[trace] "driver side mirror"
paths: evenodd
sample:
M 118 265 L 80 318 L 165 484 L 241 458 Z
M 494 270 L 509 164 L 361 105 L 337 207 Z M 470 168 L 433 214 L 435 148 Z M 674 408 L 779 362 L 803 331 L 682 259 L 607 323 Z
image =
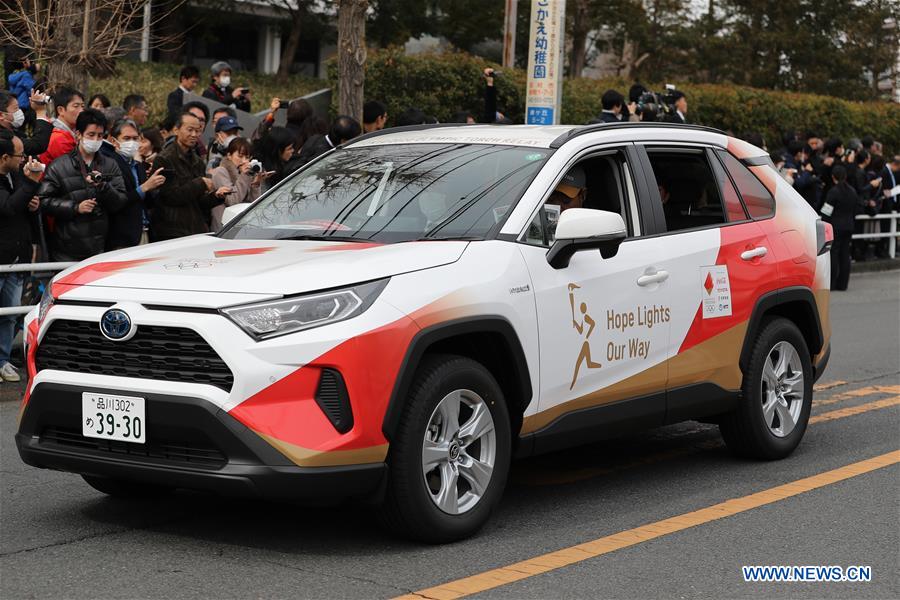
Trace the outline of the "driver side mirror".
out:
M 616 255 L 620 244 L 626 237 L 626 226 L 620 214 L 602 210 L 578 208 L 571 208 L 561 213 L 556 229 L 555 241 L 547 254 L 547 261 L 555 270 L 567 267 L 572 256 L 577 252 L 582 250 L 599 249 L 602 258 L 610 258 Z

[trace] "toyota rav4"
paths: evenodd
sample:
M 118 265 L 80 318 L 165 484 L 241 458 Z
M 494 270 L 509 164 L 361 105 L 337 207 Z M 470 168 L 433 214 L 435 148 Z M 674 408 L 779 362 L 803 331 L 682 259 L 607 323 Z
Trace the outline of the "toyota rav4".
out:
M 715 130 L 661 123 L 586 126 L 473 126 L 399 128 L 367 135 L 329 152 L 282 182 L 216 232 L 121 250 L 93 258 L 55 276 L 38 307 L 26 317 L 28 386 L 22 403 L 16 442 L 23 461 L 33 466 L 80 473 L 91 486 L 110 495 L 146 495 L 182 488 L 290 499 L 368 499 L 390 528 L 417 539 L 441 542 L 470 536 L 484 524 L 503 493 L 511 459 L 691 419 L 717 423 L 729 448 L 741 455 L 773 460 L 796 449 L 808 424 L 814 382 L 824 370 L 830 352 L 828 308 L 831 230 L 778 174 L 763 151 Z

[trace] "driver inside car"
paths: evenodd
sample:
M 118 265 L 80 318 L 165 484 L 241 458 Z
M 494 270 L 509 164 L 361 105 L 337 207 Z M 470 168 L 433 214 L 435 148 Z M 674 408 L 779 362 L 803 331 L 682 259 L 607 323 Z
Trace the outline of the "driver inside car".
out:
M 581 166 L 576 165 L 566 173 L 548 199 L 546 204 L 558 206 L 561 212 L 571 208 L 582 208 L 583 206 L 586 194 L 586 180 L 584 171 Z

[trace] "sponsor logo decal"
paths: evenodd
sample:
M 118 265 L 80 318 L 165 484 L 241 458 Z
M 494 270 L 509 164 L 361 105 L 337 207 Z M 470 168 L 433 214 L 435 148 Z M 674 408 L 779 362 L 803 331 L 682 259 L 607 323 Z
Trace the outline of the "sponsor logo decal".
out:
M 702 295 L 702 313 L 704 319 L 728 316 L 732 316 L 732 297 L 728 269 L 726 265 L 716 265 L 700 267 L 700 279 L 703 290 Z
M 227 260 L 219 259 L 193 258 L 184 258 L 186 259 L 181 259 L 176 263 L 168 263 L 163 266 L 167 270 L 173 270 L 175 269 L 182 270 L 208 268 L 214 265 L 229 262 Z

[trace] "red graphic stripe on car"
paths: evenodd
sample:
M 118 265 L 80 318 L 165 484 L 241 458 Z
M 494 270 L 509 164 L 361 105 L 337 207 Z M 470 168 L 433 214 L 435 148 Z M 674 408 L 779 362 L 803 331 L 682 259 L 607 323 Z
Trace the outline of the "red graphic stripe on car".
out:
M 358 449 L 387 444 L 382 432 L 382 424 L 387 405 L 407 347 L 419 328 L 410 317 L 404 317 L 387 325 L 347 340 L 280 380 L 249 398 L 228 413 L 256 432 L 304 448 L 321 452 Z M 314 399 L 322 368 L 338 369 L 344 379 L 350 401 L 354 423 L 353 429 L 344 434 L 339 434 Z
M 26 331 L 26 341 L 28 349 L 26 360 L 26 368 L 28 375 L 28 384 L 26 387 L 21 406 L 22 410 L 27 405 L 30 395 L 30 390 L 35 377 L 37 373 L 35 359 L 37 346 L 39 326 L 36 319 L 29 322 Z
M 359 250 L 382 246 L 383 244 L 375 242 L 349 242 L 347 243 L 334 243 L 310 249 L 309 252 L 325 252 L 334 251 L 355 250 Z
M 220 250 L 214 251 L 214 256 L 217 258 L 250 255 L 257 255 L 266 253 L 275 249 L 275 247 L 261 247 L 257 248 L 246 248 L 226 250 Z
M 53 296 L 57 298 L 64 293 L 81 286 L 86 285 L 126 269 L 138 266 L 161 259 L 162 257 L 149 258 L 126 261 L 99 262 L 90 264 L 76 270 L 69 274 L 64 276 L 53 282 L 52 291 Z

